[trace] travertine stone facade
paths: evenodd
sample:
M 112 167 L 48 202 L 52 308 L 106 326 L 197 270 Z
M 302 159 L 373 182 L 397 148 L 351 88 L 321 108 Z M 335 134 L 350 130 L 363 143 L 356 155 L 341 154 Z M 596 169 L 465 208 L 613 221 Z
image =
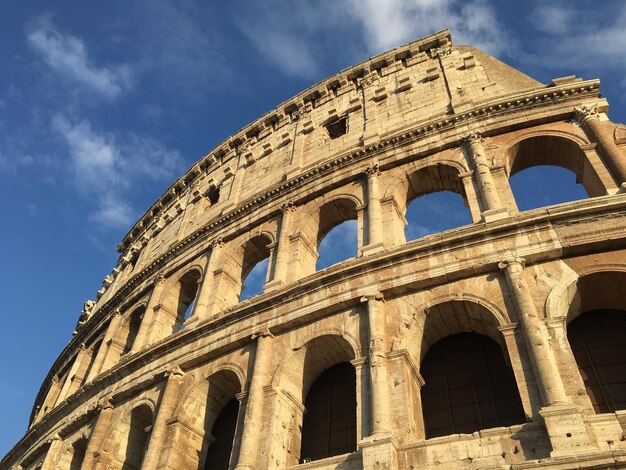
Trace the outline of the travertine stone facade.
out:
M 568 330 L 570 322 L 605 310 L 626 312 L 626 194 L 626 127 L 607 120 L 608 104 L 599 91 L 599 81 L 565 77 L 544 85 L 472 47 L 453 45 L 446 30 L 353 66 L 301 93 L 230 137 L 178 179 L 136 224 L 119 245 L 120 263 L 105 279 L 95 302 L 86 302 L 74 337 L 54 364 L 36 399 L 29 431 L 1 461 L 2 469 L 179 469 L 214 468 L 259 469 L 611 468 L 626 467 L 626 414 L 615 395 L 610 413 L 599 408 L 579 370 Z M 509 373 L 514 392 L 510 406 L 497 408 L 492 384 L 492 401 L 501 415 L 519 404 L 520 416 L 510 424 L 481 424 L 471 432 L 432 431 L 442 422 L 430 403 L 444 393 L 429 395 L 426 359 L 450 338 L 470 338 L 496 349 L 504 371 L 491 382 Z M 541 164 L 560 166 L 575 172 L 590 198 L 520 213 L 507 179 L 516 172 Z M 414 198 L 445 189 L 462 195 L 473 223 L 409 242 L 405 241 L 406 207 Z M 325 376 L 330 391 L 349 385 L 353 391 L 327 405 L 353 404 L 353 425 L 324 437 L 330 449 L 320 458 L 312 451 L 322 438 L 307 434 L 314 406 L 309 403 Z M 316 272 L 319 243 L 333 227 L 347 220 L 357 220 L 358 256 Z M 239 302 L 244 278 L 260 260 L 269 259 L 264 293 Z M 449 415 L 455 413 L 448 395 Z

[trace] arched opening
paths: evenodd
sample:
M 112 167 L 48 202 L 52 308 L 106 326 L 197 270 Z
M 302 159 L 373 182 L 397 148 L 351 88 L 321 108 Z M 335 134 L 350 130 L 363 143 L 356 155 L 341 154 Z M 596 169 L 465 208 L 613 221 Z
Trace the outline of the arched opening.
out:
M 452 166 L 443 164 L 438 164 L 421 168 L 408 177 L 406 199 L 407 209 L 405 216 L 407 223 L 405 227 L 405 239 L 409 241 L 433 233 L 469 224 L 472 222 L 462 182 L 458 175 L 458 169 Z
M 318 256 L 316 263 L 316 270 L 320 270 L 350 258 L 357 256 L 358 242 L 358 235 L 356 203 L 352 199 L 339 198 L 325 204 L 320 208 L 316 244 Z
M 231 459 L 231 455 L 237 424 L 239 409 L 239 403 L 236 398 L 232 398 L 224 407 L 213 424 L 212 435 L 216 438 L 209 447 L 204 467 L 205 470 L 227 470 Z
M 311 386 L 305 400 L 305 412 L 302 425 L 301 456 L 301 462 L 305 462 L 356 451 L 356 377 L 355 370 L 349 362 L 342 362 L 327 369 L 319 376 Z
M 405 228 L 405 235 L 406 241 L 410 241 L 435 233 L 473 223 L 470 214 L 464 204 L 464 198 L 460 195 L 447 190 L 434 193 L 418 197 L 409 203 L 405 216 L 407 221 Z
M 201 275 L 198 270 L 192 270 L 184 275 L 178 282 L 178 300 L 176 308 L 176 322 L 174 327 L 174 331 L 183 329 L 185 321 L 193 314 L 193 310 L 200 283 Z
M 266 236 L 262 235 L 253 238 L 246 243 L 243 253 L 243 258 L 241 266 L 241 290 L 239 296 L 240 301 L 262 293 L 265 284 L 268 280 L 268 271 L 270 252 L 269 248 L 270 242 Z
M 507 161 L 509 169 L 511 187 L 519 210 L 525 210 L 557 203 L 566 202 L 583 198 L 599 196 L 606 194 L 606 190 L 593 167 L 585 154 L 577 143 L 564 137 L 549 135 L 531 137 L 518 142 L 507 151 Z M 513 178 L 516 174 L 524 172 L 519 177 Z M 562 170 L 549 167 L 560 167 Z M 524 171 L 532 168 L 532 171 Z
M 474 333 L 459 333 L 447 337 L 434 344 L 425 355 L 421 365 L 421 374 L 425 383 L 421 391 L 422 406 L 426 439 L 457 433 L 472 433 L 479 430 L 522 423 L 526 421 L 523 407 L 512 370 L 507 365 L 502 351 L 498 343 L 486 336 Z
M 141 466 L 151 430 L 153 418 L 152 411 L 149 406 L 144 404 L 137 407 L 132 410 L 130 415 L 130 419 L 127 444 L 123 458 L 123 469 L 133 470 L 141 468 Z
M 588 198 L 589 197 L 585 189 L 576 179 L 576 174 L 569 170 L 554 166 L 539 165 L 520 171 L 511 177 L 509 181 L 518 209 L 522 211 Z
M 204 462 L 199 468 L 214 470 L 228 469 L 231 462 L 235 461 L 237 449 L 234 449 L 235 436 L 239 419 L 239 402 L 235 395 L 241 391 L 241 386 L 236 375 L 230 371 L 220 371 L 208 378 L 208 388 L 206 389 L 204 418 L 203 427 L 205 431 L 204 443 L 208 443 L 208 450 L 206 446 L 201 453 L 205 453 Z
M 82 466 L 84 460 L 87 447 L 87 438 L 81 438 L 72 444 L 72 458 L 69 466 L 70 470 L 81 470 Z
M 140 328 L 141 324 L 145 311 L 145 306 L 141 306 L 143 307 L 136 308 L 126 320 L 126 324 L 125 326 L 126 332 L 126 336 L 123 347 L 122 351 L 122 355 L 128 354 L 131 350 L 138 332 Z
M 357 247 L 358 243 L 357 236 L 357 220 L 348 220 L 337 225 L 331 229 L 321 241 L 318 247 L 318 258 L 316 262 L 316 270 L 318 271 L 343 261 L 357 256 Z
M 596 413 L 607 413 L 619 410 L 626 409 L 626 340 L 626 310 L 600 309 L 587 312 L 579 316 L 568 325 L 567 332 L 568 339 L 588 396 Z

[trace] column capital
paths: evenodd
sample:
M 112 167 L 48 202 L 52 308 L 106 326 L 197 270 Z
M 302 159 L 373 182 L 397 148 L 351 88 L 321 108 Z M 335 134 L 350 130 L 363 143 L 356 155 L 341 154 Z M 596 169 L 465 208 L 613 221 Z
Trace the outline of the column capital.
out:
M 274 336 L 269 329 L 267 329 L 256 332 L 251 335 L 251 339 L 254 340 L 258 338 L 262 338 L 269 337 L 274 338 Z
M 478 143 L 482 143 L 483 141 L 483 135 L 481 132 L 477 131 L 467 135 L 462 138 L 462 143 L 468 147 L 472 144 Z
M 361 304 L 362 303 L 367 303 L 370 301 L 378 301 L 385 302 L 384 295 L 380 292 L 376 292 L 374 293 L 364 294 L 360 299 Z
M 47 441 L 49 444 L 53 444 L 55 441 L 57 442 L 62 440 L 61 436 L 57 433 L 56 433 Z
M 509 268 L 516 272 L 520 272 L 525 266 L 525 258 L 515 256 L 515 257 L 512 256 L 504 259 L 498 263 L 498 268 L 502 270 L 506 270 Z
M 279 209 L 283 214 L 287 213 L 291 213 L 295 212 L 296 208 L 296 205 L 291 200 L 280 205 Z
M 215 251 L 216 250 L 221 249 L 224 247 L 224 243 L 222 238 L 220 237 L 218 238 L 217 238 L 210 243 L 211 250 Z
M 105 410 L 110 410 L 114 409 L 114 405 L 112 403 L 110 399 L 106 399 L 108 400 L 104 400 L 98 403 L 97 407 L 101 412 Z
M 111 315 L 112 318 L 121 316 L 122 314 L 122 313 L 119 307 L 116 307 L 113 311 Z
M 367 178 L 369 178 L 375 175 L 378 176 L 380 175 L 380 167 L 378 162 L 375 162 L 369 166 L 364 170 L 364 174 L 365 174 Z
M 165 377 L 167 378 L 171 377 L 176 378 L 181 378 L 184 376 L 184 372 L 179 366 L 175 366 L 165 371 Z
M 156 286 L 157 285 L 161 285 L 165 284 L 166 279 L 164 275 L 160 274 L 155 277 L 154 280 L 153 284 Z
M 584 105 L 579 107 L 574 108 L 574 112 L 575 118 L 581 125 L 584 125 L 588 120 L 593 119 L 599 119 L 599 115 L 600 113 L 597 105 L 588 106 Z

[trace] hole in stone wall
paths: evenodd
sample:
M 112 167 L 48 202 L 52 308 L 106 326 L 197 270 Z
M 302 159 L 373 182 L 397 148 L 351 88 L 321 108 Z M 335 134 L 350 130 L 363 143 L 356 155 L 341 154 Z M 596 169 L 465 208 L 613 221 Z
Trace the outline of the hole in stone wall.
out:
M 207 199 L 210 201 L 211 205 L 212 205 L 216 204 L 219 200 L 220 194 L 220 188 L 212 185 L 208 190 L 206 194 Z
M 329 136 L 331 139 L 335 139 L 347 133 L 347 117 L 342 117 L 330 123 L 325 126 Z

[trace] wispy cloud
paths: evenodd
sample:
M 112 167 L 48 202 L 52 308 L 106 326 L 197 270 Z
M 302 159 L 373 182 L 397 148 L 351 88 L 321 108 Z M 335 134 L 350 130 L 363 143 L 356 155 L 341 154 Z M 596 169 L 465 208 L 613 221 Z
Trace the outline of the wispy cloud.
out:
M 296 3 L 286 0 L 270 0 L 248 9 L 238 19 L 239 28 L 265 56 L 273 62 L 286 74 L 312 79 L 331 55 L 342 55 L 348 63 L 364 58 L 363 54 L 374 55 L 420 37 L 448 27 L 453 30 L 455 42 L 477 46 L 492 54 L 500 53 L 507 42 L 504 28 L 500 24 L 493 8 L 484 0 L 472 0 L 468 2 L 457 0 L 350 0 L 345 3 L 321 1 L 310 4 Z
M 95 92 L 109 98 L 115 98 L 128 88 L 130 83 L 130 69 L 127 65 L 109 66 L 97 66 L 89 56 L 85 43 L 78 37 L 63 34 L 57 30 L 50 20 L 46 18 L 40 18 L 27 33 L 27 41 L 41 56 L 48 65 L 58 74 L 76 82 Z
M 129 225 L 137 215 L 125 198 L 126 191 L 135 183 L 144 178 L 155 180 L 169 180 L 180 168 L 181 159 L 178 152 L 166 148 L 156 141 L 130 133 L 126 135 L 117 135 L 95 132 L 88 121 L 82 120 L 75 122 L 62 115 L 55 115 L 52 121 L 52 128 L 63 137 L 68 147 L 71 159 L 70 170 L 74 185 L 82 192 L 95 198 L 97 209 L 91 217 L 102 226 L 124 227 Z
M 584 10 L 575 8 L 564 2 L 556 2 L 551 4 L 540 6 L 531 13 L 532 23 L 537 31 L 546 35 L 539 41 L 542 51 L 536 51 L 535 59 L 537 64 L 549 69 L 560 69 L 571 68 L 580 71 L 593 70 L 594 74 L 605 74 L 609 71 L 626 72 L 626 63 L 623 58 L 626 47 L 626 30 L 624 26 L 626 19 L 626 4 L 618 2 L 611 5 L 612 14 L 610 18 L 601 15 L 602 11 L 595 9 Z

